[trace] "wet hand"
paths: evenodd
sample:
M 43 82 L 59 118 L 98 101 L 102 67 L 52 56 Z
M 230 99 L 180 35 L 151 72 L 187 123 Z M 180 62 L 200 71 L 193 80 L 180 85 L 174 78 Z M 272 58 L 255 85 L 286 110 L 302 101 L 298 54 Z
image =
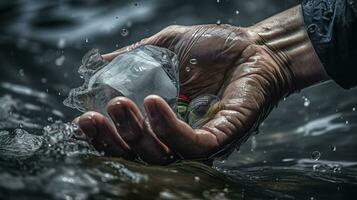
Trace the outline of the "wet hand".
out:
M 137 107 L 130 99 L 123 97 L 116 97 L 108 103 L 107 110 L 111 120 L 96 112 L 85 113 L 77 119 L 80 128 L 90 139 L 95 148 L 110 156 L 129 158 L 140 157 L 143 161 L 154 164 L 166 164 L 174 161 L 179 158 L 189 159 L 200 158 L 207 158 L 230 144 L 244 140 L 251 130 L 255 129 L 282 97 L 296 90 L 293 80 L 294 75 L 289 67 L 289 61 L 277 51 L 265 44 L 263 39 L 256 33 L 246 28 L 242 28 L 226 25 L 201 25 L 188 27 L 182 26 L 171 26 L 152 36 L 132 45 L 103 56 L 106 60 L 111 60 L 120 54 L 131 50 L 141 45 L 150 44 L 170 49 L 178 55 L 180 63 L 180 93 L 185 95 L 192 99 L 202 94 L 214 94 L 220 96 L 220 101 L 214 105 L 209 120 L 198 129 L 194 129 L 179 119 L 169 106 L 161 97 L 152 95 L 147 97 L 143 103 L 148 116 L 148 123 Z

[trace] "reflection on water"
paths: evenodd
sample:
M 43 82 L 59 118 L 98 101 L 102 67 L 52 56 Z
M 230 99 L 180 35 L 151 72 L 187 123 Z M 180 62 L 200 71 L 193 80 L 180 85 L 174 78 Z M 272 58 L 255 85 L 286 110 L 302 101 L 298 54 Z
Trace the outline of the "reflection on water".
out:
M 236 1 L 176 1 L 155 0 L 151 1 L 109 1 L 89 0 L 47 1 L 43 0 L 31 1 L 14 0 L 0 2 L 0 57 L 1 61 L 0 86 L 0 199 L 183 199 L 350 199 L 356 194 L 357 178 L 357 136 L 355 132 L 357 123 L 357 90 L 344 91 L 332 83 L 320 85 L 291 96 L 282 102 L 262 125 L 258 134 L 254 136 L 243 146 L 226 159 L 215 161 L 213 167 L 194 162 L 186 162 L 164 167 L 148 166 L 118 159 L 105 158 L 84 141 L 74 139 L 72 126 L 68 122 L 79 113 L 63 106 L 62 102 L 69 89 L 81 83 L 74 75 L 83 53 L 97 47 L 105 53 L 152 34 L 171 24 L 194 24 L 222 22 L 238 25 L 248 25 L 297 3 L 297 1 L 268 1 L 264 0 Z

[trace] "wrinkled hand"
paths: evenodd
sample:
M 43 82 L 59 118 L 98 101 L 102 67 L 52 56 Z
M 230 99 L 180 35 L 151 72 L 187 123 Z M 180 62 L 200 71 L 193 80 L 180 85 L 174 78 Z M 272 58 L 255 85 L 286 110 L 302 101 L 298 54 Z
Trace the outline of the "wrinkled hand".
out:
M 165 164 L 175 161 L 178 155 L 186 159 L 201 158 L 206 158 L 235 141 L 239 141 L 246 137 L 248 132 L 263 120 L 280 98 L 294 90 L 292 83 L 292 75 L 284 58 L 266 45 L 258 35 L 248 29 L 225 25 L 202 25 L 189 27 L 181 26 L 171 26 L 152 36 L 132 45 L 103 56 L 106 60 L 111 60 L 118 55 L 131 50 L 141 45 L 150 44 L 170 49 L 178 55 L 180 63 L 180 93 L 184 94 L 191 99 L 203 94 L 217 94 L 221 100 L 215 105 L 214 114 L 200 129 L 193 129 L 187 124 L 179 119 L 169 106 L 161 97 L 152 95 L 147 97 L 144 102 L 150 125 L 146 123 L 137 106 L 130 99 L 123 97 L 114 98 L 108 104 L 107 109 L 110 119 L 96 112 L 87 112 L 77 119 L 80 128 L 91 141 L 95 148 L 110 156 L 129 158 L 138 156 L 146 162 L 154 164 Z M 196 59 L 197 63 L 190 62 L 191 59 Z

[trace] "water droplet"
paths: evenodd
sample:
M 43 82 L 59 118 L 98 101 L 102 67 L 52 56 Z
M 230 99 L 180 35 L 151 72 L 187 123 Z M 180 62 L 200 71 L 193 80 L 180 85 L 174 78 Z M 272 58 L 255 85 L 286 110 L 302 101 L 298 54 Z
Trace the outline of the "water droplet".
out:
M 304 97 L 303 96 L 304 102 L 304 106 L 307 107 L 310 105 L 310 100 L 308 98 Z
M 192 69 L 188 66 L 185 68 L 186 72 L 190 72 L 191 70 Z
M 337 149 L 338 148 L 334 145 L 332 146 L 331 147 L 331 151 L 336 151 Z
M 321 155 L 322 154 L 318 151 L 315 151 L 311 153 L 311 157 L 312 159 L 317 161 L 318 160 L 320 159 Z
M 200 180 L 201 179 L 197 176 L 194 177 L 195 182 L 199 182 Z
M 75 131 L 79 130 L 79 127 L 77 123 L 71 123 L 73 130 Z
M 338 165 L 334 165 L 332 171 L 334 173 L 341 173 L 341 167 Z
M 252 136 L 251 139 L 251 147 L 250 151 L 252 151 L 252 152 L 256 149 L 257 145 L 256 137 L 254 136 Z
M 41 83 L 47 83 L 47 79 L 45 78 L 41 78 Z
M 217 25 L 221 25 L 221 20 L 217 20 L 216 23 Z
M 65 57 L 66 56 L 62 55 L 56 59 L 55 62 L 55 63 L 57 66 L 61 66 L 64 62 L 65 61 Z
M 66 44 L 66 40 L 63 38 L 62 38 L 58 40 L 57 45 L 57 46 L 59 49 L 63 49 L 64 48 Z
M 235 13 L 236 14 L 238 15 L 240 13 L 239 10 L 236 10 Z
M 128 36 L 129 32 L 126 28 L 123 28 L 121 31 L 121 35 L 124 37 Z
M 198 63 L 197 59 L 195 58 L 191 58 L 193 59 L 190 59 L 189 63 L 190 61 L 190 64 L 195 65 Z
M 319 166 L 320 165 L 316 164 L 314 165 L 313 166 L 313 171 L 317 171 L 319 167 Z
M 24 71 L 25 70 L 21 69 L 19 71 L 19 75 L 23 77 L 24 75 L 25 77 Z

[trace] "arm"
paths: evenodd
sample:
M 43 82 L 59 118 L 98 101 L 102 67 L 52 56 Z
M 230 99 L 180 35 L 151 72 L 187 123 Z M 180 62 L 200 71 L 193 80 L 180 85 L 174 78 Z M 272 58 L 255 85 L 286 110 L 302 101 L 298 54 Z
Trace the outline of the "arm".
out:
M 276 59 L 283 63 L 288 70 L 292 71 L 293 77 L 294 88 L 288 92 L 293 92 L 296 90 L 300 90 L 304 88 L 329 79 L 329 78 L 324 69 L 312 45 L 304 25 L 303 13 L 300 5 L 293 8 L 276 15 L 257 24 L 250 28 L 250 31 L 257 34 L 259 37 L 257 41 L 267 46 L 270 50 L 274 52 Z
M 266 117 L 274 106 L 284 97 L 299 90 L 329 79 L 325 69 L 320 60 L 325 61 L 315 43 L 311 43 L 305 28 L 303 11 L 300 5 L 265 20 L 251 27 L 246 28 L 223 25 L 171 26 L 152 36 L 132 45 L 103 56 L 109 60 L 120 54 L 131 50 L 141 45 L 150 44 L 167 48 L 173 51 L 178 55 L 180 63 L 180 91 L 191 99 L 201 94 L 209 93 L 220 95 L 221 101 L 214 105 L 209 118 L 200 128 L 194 129 L 176 117 L 176 115 L 162 98 L 157 96 L 150 96 L 145 99 L 144 104 L 148 117 L 147 123 L 137 107 L 130 99 L 123 97 L 115 98 L 108 103 L 108 113 L 114 123 L 101 114 L 92 112 L 83 114 L 78 121 L 81 130 L 89 137 L 96 148 L 103 151 L 108 155 L 120 157 L 127 157 L 132 154 L 136 154 L 144 161 L 157 164 L 165 164 L 175 161 L 179 155 L 183 158 L 207 158 L 233 144 L 239 145 Z M 199 62 L 192 64 L 188 61 L 193 57 Z M 188 66 L 192 70 L 188 72 L 184 69 Z

